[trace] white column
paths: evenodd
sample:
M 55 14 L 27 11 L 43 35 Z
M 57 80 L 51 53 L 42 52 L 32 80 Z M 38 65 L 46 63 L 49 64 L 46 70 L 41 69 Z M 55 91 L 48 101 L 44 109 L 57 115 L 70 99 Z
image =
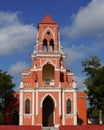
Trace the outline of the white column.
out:
M 38 116 L 38 87 L 36 90 L 36 116 Z
M 63 106 L 62 113 L 62 125 L 65 125 L 65 102 L 64 104 L 65 99 L 64 101 L 65 97 L 64 90 L 62 90 L 62 108 Z
M 32 125 L 34 125 L 34 90 L 32 93 Z
M 59 115 L 61 115 L 61 89 L 59 92 Z
M 73 94 L 74 102 L 74 125 L 77 125 L 77 99 L 76 88 Z
M 19 125 L 23 125 L 23 90 L 20 90 L 20 106 L 19 119 Z

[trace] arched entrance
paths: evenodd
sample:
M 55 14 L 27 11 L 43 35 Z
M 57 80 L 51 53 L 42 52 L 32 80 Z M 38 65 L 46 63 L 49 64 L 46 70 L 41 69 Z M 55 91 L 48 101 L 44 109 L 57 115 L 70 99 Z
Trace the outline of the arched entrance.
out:
M 47 64 L 43 66 L 42 77 L 43 84 L 46 86 L 51 86 L 52 85 L 53 86 L 54 85 L 55 77 L 55 73 L 54 66 L 49 63 L 47 63 Z
M 42 106 L 43 104 L 42 109 L 42 122 L 43 126 L 47 127 L 50 126 L 54 126 L 54 122 L 53 124 L 54 120 L 54 104 L 53 99 L 49 96 L 47 96 L 44 100 Z

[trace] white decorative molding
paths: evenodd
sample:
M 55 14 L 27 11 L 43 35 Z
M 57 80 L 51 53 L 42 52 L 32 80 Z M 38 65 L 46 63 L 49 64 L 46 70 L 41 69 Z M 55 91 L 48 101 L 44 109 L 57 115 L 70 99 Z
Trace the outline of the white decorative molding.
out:
M 32 68 L 31 71 L 42 71 L 42 68 Z
M 59 92 L 61 90 L 58 88 L 54 89 L 56 88 L 47 88 L 47 86 L 44 90 L 44 88 L 40 88 L 39 91 L 40 92 Z
M 47 64 L 48 63 L 49 63 L 54 66 L 55 69 L 56 65 L 49 59 L 45 60 L 45 61 L 42 65 L 41 63 L 41 68 L 43 68 L 43 66 Z
M 48 96 L 49 96 L 53 99 L 55 107 L 57 106 L 56 100 L 52 94 L 51 93 L 47 93 L 46 96 L 45 94 L 41 101 L 40 106 L 41 107 L 42 107 L 44 99 Z
M 61 95 L 61 91 L 59 91 L 59 114 L 61 117 L 61 105 L 62 107 L 61 102 L 61 98 L 62 100 Z
M 22 72 L 21 74 L 22 76 L 29 75 L 30 74 L 30 70 L 29 72 Z
M 34 125 L 34 109 L 35 111 L 34 102 L 35 104 L 34 99 L 34 90 L 32 93 L 32 125 Z
M 72 72 L 67 72 L 67 76 L 74 76 L 74 73 Z
M 63 109 L 62 114 L 62 125 L 65 125 L 65 94 L 63 90 L 62 92 L 62 107 L 63 107 L 62 111 Z
M 22 89 L 19 91 L 24 92 L 34 92 L 34 89 Z
M 73 88 L 66 88 L 62 90 L 65 92 L 73 92 L 77 91 Z
M 38 116 L 39 115 L 38 110 L 38 103 L 39 105 L 38 98 L 38 89 L 36 89 L 36 116 Z
M 38 88 L 38 81 L 36 84 L 36 88 Z
M 21 80 L 20 85 L 20 89 L 23 88 L 23 82 Z
M 62 72 L 65 72 L 67 70 L 64 68 L 60 68 L 61 73 Z
M 73 102 L 74 108 L 74 120 L 73 124 L 76 125 L 77 125 L 77 97 L 76 90 L 73 94 L 73 97 L 74 101 L 73 99 L 74 104 Z
M 55 71 L 60 71 L 60 68 L 56 68 Z
M 48 29 L 49 30 L 50 30 L 51 33 L 52 31 L 53 38 L 55 42 L 55 36 L 53 30 L 49 27 L 47 27 L 42 34 L 42 41 L 44 38 L 44 36 Z
M 20 90 L 20 107 L 19 120 L 19 125 L 23 125 L 23 91 Z
M 36 57 L 37 56 L 41 57 L 39 56 L 44 57 L 60 57 L 62 55 L 57 53 L 56 54 L 54 53 L 55 54 L 49 53 L 51 54 L 47 53 L 49 54 L 45 53 L 44 54 L 42 53 L 36 53 Z

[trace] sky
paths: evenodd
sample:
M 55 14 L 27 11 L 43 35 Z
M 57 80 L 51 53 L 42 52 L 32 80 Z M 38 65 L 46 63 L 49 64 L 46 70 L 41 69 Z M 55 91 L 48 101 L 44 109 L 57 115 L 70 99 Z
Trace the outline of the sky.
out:
M 82 73 L 83 68 L 81 62 L 87 57 L 95 55 L 99 57 L 104 66 L 104 0 L 0 0 L 0 70 L 6 71 L 14 77 L 13 81 L 16 85 L 16 90 L 18 92 L 21 79 L 21 71 L 28 68 L 31 64 L 31 58 L 30 56 L 34 49 L 36 43 L 37 27 L 39 22 L 43 19 L 46 14 L 48 14 L 52 17 L 54 21 L 58 23 L 59 27 L 60 36 L 61 44 L 64 48 L 65 53 L 67 54 L 66 63 L 66 67 L 74 72 L 75 76 L 74 77 L 77 82 L 78 91 L 82 91 L 85 90 L 85 86 L 83 83 L 86 75 Z

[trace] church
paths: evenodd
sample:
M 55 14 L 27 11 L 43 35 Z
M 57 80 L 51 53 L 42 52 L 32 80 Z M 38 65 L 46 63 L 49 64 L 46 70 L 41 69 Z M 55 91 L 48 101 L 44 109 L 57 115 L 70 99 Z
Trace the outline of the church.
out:
M 25 70 L 24 69 L 21 73 L 22 77 L 20 85 L 20 100 L 19 125 L 42 125 L 40 126 L 45 127 L 52 126 L 57 127 L 61 125 L 85 125 L 86 123 L 86 94 L 83 92 L 77 92 L 76 80 L 75 82 L 74 79 L 74 74 L 72 70 L 70 70 L 66 69 L 65 65 L 65 61 L 66 55 L 64 52 L 60 42 L 60 37 L 58 29 L 58 24 L 52 19 L 50 15 L 47 14 L 43 19 L 38 25 L 38 31 L 36 40 L 36 44 L 34 48 L 33 52 L 31 55 L 31 66 Z

